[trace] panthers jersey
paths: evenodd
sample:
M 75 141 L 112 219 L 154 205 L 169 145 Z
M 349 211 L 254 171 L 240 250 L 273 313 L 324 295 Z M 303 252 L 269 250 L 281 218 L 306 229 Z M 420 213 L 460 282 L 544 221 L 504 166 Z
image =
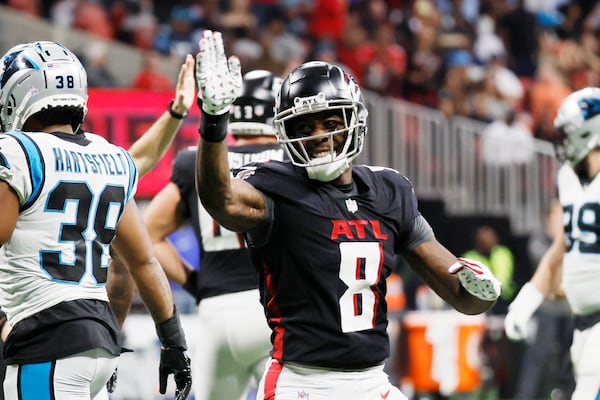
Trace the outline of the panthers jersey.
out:
M 11 132 L 0 136 L 0 178 L 9 184 L 18 196 L 20 211 L 16 227 L 9 241 L 0 248 L 0 303 L 13 325 L 31 316 L 60 303 L 82 299 L 108 300 L 105 287 L 109 257 L 109 245 L 113 239 L 126 202 L 136 193 L 137 173 L 131 157 L 125 150 L 109 143 L 102 137 L 89 133 L 83 134 Z
M 598 175 L 589 183 L 583 184 L 570 166 L 563 164 L 558 173 L 558 188 L 560 201 L 563 207 L 565 236 L 567 247 L 563 262 L 563 275 L 562 279 L 566 297 L 576 315 L 586 315 L 600 310 L 600 292 L 597 288 L 600 284 L 600 179 Z
M 193 172 L 195 168 L 196 147 L 181 150 L 175 158 L 171 180 L 178 186 L 181 196 L 179 211 L 187 220 L 191 221 L 198 240 L 201 251 L 201 264 L 198 276 L 198 291 L 195 295 L 197 300 L 222 294 L 258 288 L 258 277 L 251 263 L 243 238 L 240 234 L 228 230 L 216 223 L 201 204 L 195 186 L 195 177 Z M 229 166 L 233 169 L 251 162 L 264 162 L 270 160 L 282 160 L 285 156 L 284 148 L 277 144 L 251 144 L 253 145 L 231 146 L 228 153 Z
M 273 219 L 270 233 L 264 244 L 253 240 L 253 232 L 249 233 L 250 250 L 253 262 L 261 275 L 261 299 L 273 332 L 272 338 L 273 346 L 272 357 L 283 362 L 290 361 L 316 366 L 349 369 L 363 368 L 381 363 L 389 354 L 389 343 L 387 335 L 386 277 L 390 274 L 397 253 L 414 247 L 423 241 L 432 239 L 432 234 L 421 235 L 417 242 L 414 238 L 415 221 L 420 215 L 415 194 L 411 182 L 396 171 L 379 167 L 353 166 L 354 191 L 347 191 L 328 183 L 308 179 L 304 170 L 283 162 L 272 162 L 260 165 L 245 167 L 235 175 L 245 179 L 273 201 Z

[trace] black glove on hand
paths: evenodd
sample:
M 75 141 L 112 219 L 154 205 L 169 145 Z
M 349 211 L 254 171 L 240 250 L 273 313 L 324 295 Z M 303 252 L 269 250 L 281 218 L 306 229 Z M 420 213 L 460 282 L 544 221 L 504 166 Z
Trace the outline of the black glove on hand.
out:
M 106 384 L 107 390 L 109 393 L 113 393 L 115 391 L 116 387 L 118 374 L 117 372 L 117 368 L 116 367 L 113 373 L 110 378 Z
M 169 319 L 156 325 L 156 330 L 160 341 L 162 345 L 159 368 L 159 390 L 162 395 L 166 393 L 168 375 L 173 374 L 176 384 L 176 400 L 182 400 L 186 399 L 190 391 L 192 382 L 190 365 L 191 361 L 185 352 L 187 348 L 185 337 L 176 311 L 174 311 L 173 316 Z
M 176 400 L 182 400 L 186 399 L 190 391 L 192 382 L 190 365 L 191 363 L 190 359 L 183 350 L 171 348 L 162 348 L 161 351 L 159 371 L 159 389 L 161 394 L 165 394 L 166 391 L 168 375 L 173 374 L 177 389 L 176 390 Z

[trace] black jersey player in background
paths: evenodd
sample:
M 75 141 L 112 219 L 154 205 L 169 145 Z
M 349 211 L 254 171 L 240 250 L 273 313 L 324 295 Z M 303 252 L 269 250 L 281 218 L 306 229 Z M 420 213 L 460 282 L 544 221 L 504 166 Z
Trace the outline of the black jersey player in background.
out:
M 108 399 L 106 384 L 114 369 L 120 352 L 119 325 L 109 305 L 106 289 L 109 244 L 123 257 L 154 320 L 162 347 L 159 370 L 160 392 L 165 393 L 168 374 L 174 374 L 179 399 L 186 399 L 191 385 L 185 338 L 174 309 L 173 301 L 166 277 L 157 261 L 134 199 L 138 177 L 135 166 L 128 153 L 99 136 L 78 130 L 87 112 L 87 82 L 85 70 L 75 55 L 63 46 L 54 42 L 40 41 L 15 46 L 3 56 L 0 74 L 0 123 L 2 131 L 0 159 L 0 300 L 12 329 L 7 336 L 3 354 L 7 367 L 2 390 L 6 399 L 68 399 L 77 398 Z
M 205 31 L 200 41 L 196 70 L 202 113 L 196 172 L 197 186 L 202 204 L 219 223 L 231 230 L 245 233 L 253 263 L 259 271 L 261 298 L 272 333 L 271 357 L 259 386 L 258 399 L 278 400 L 382 399 L 394 400 L 407 398 L 389 380 L 382 367 L 389 350 L 385 296 L 385 279 L 390 273 L 395 254 L 401 254 L 433 290 L 458 311 L 468 314 L 483 313 L 493 305 L 500 292 L 500 284 L 485 265 L 464 259 L 458 259 L 436 240 L 431 228 L 418 211 L 415 193 L 409 180 L 392 169 L 350 164 L 362 149 L 366 133 L 367 112 L 357 83 L 338 66 L 316 61 L 302 64 L 286 77 L 277 96 L 274 123 L 279 140 L 286 148 L 292 162 L 271 162 L 242 168 L 235 179 L 230 178 L 225 137 L 228 108 L 238 94 L 241 83 L 239 60 L 234 55 L 226 59 L 221 33 Z
M 197 314 L 198 318 L 197 329 L 194 339 L 196 345 L 192 354 L 194 380 L 193 391 L 196 400 L 238 400 L 247 392 L 249 383 L 259 380 L 269 355 L 270 343 L 270 332 L 259 301 L 258 276 L 250 261 L 249 255 L 241 235 L 219 226 L 200 205 L 194 179 L 196 148 L 190 147 L 179 152 L 175 158 L 170 182 L 152 199 L 145 212 L 145 222 L 160 262 L 170 280 L 180 284 L 194 296 L 198 305 Z M 229 120 L 229 129 L 236 141 L 230 145 L 228 155 L 229 165 L 233 168 L 252 162 L 284 159 L 285 153 L 277 141 L 272 123 L 276 93 L 283 79 L 266 70 L 253 70 L 243 76 L 243 92 L 233 104 Z M 200 249 L 200 269 L 196 270 L 181 257 L 167 237 L 188 222 L 193 227 Z

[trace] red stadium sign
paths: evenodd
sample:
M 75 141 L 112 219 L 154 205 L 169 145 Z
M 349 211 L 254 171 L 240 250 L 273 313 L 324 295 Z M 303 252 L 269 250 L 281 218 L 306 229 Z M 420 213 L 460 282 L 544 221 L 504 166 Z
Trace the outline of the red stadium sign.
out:
M 136 90 L 110 89 L 89 89 L 88 113 L 84 125 L 84 130 L 101 135 L 113 143 L 121 146 L 126 149 L 148 129 L 165 110 L 173 96 L 172 92 L 158 93 Z M 176 136 L 171 147 L 153 170 L 140 179 L 137 194 L 138 198 L 152 198 L 169 180 L 172 162 L 178 150 L 198 143 L 199 111 L 197 107 L 193 106 Z

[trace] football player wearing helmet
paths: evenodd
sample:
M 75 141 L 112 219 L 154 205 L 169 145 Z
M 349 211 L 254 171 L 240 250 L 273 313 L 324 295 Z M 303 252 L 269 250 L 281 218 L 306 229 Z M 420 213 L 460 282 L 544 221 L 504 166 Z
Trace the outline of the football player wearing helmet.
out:
M 192 147 L 180 151 L 176 156 L 170 181 L 150 203 L 145 212 L 145 221 L 160 262 L 171 280 L 181 285 L 194 296 L 198 305 L 197 313 L 200 323 L 195 338 L 197 345 L 192 356 L 193 363 L 202 366 L 194 369 L 194 395 L 197 400 L 221 400 L 242 399 L 251 382 L 259 381 L 269 356 L 270 342 L 270 331 L 259 301 L 258 274 L 251 264 L 249 255 L 241 235 L 226 229 L 214 221 L 198 200 L 194 176 L 196 148 Z M 229 115 L 229 130 L 236 140 L 229 146 L 228 157 L 229 166 L 236 168 L 250 162 L 265 162 L 285 159 L 285 151 L 278 143 L 272 123 L 274 113 L 275 95 L 283 79 L 266 70 L 255 70 L 244 74 L 241 94 L 232 105 Z M 168 240 L 168 236 L 188 222 L 193 227 L 200 248 L 201 268 L 196 270 L 186 263 Z
M 600 171 L 600 88 L 588 87 L 570 94 L 560 105 L 554 124 L 561 134 L 561 139 L 557 146 L 557 154 L 563 163 L 558 172 L 557 181 L 559 199 L 563 209 L 564 231 L 559 233 L 540 261 L 532 279 L 523 286 L 510 306 L 505 322 L 505 330 L 508 337 L 514 340 L 524 340 L 528 334 L 528 322 L 545 297 L 552 297 L 562 289 L 575 316 L 575 328 L 571 350 L 571 357 L 575 374 L 576 386 L 572 399 L 577 400 L 596 398 L 600 395 L 600 294 L 597 287 L 600 283 L 600 212 L 600 179 L 597 175 Z
M 459 311 L 470 314 L 483 313 L 493 305 L 500 292 L 500 285 L 485 265 L 456 257 L 436 240 L 430 227 L 418 210 L 415 194 L 410 181 L 395 170 L 351 163 L 362 149 L 367 131 L 367 111 L 359 88 L 354 79 L 339 67 L 325 62 L 311 61 L 297 67 L 284 80 L 277 96 L 274 121 L 278 137 L 285 147 L 292 161 L 245 165 L 231 178 L 224 136 L 229 106 L 239 94 L 241 79 L 239 60 L 234 56 L 226 57 L 220 32 L 205 31 L 200 41 L 196 70 L 202 114 L 200 131 L 201 139 L 197 154 L 196 182 L 202 204 L 215 219 L 227 229 L 244 234 L 254 265 L 260 273 L 260 296 L 271 331 L 271 356 L 259 385 L 258 399 L 281 400 L 369 399 L 384 398 L 389 400 L 406 399 L 399 389 L 392 385 L 383 369 L 383 363 L 389 354 L 385 297 L 386 281 L 397 254 L 402 254 L 419 275 L 445 300 Z
M 99 135 L 83 132 L 79 129 L 87 110 L 87 86 L 85 69 L 75 55 L 62 45 L 47 40 L 16 45 L 2 57 L 0 71 L 0 125 L 4 133 L 0 134 L 0 293 L 3 309 L 12 328 L 6 339 L 4 353 L 7 366 L 3 387 L 4 398 L 83 398 L 108 399 L 106 384 L 115 369 L 121 348 L 118 323 L 109 305 L 106 287 L 109 245 L 121 256 L 129 268 L 143 299 L 156 323 L 156 331 L 163 347 L 159 366 L 160 390 L 165 393 L 168 375 L 174 374 L 179 399 L 186 398 L 190 388 L 189 358 L 185 355 L 186 341 L 176 313 L 167 279 L 156 259 L 134 199 L 138 175 L 130 155 L 120 147 L 112 145 Z

